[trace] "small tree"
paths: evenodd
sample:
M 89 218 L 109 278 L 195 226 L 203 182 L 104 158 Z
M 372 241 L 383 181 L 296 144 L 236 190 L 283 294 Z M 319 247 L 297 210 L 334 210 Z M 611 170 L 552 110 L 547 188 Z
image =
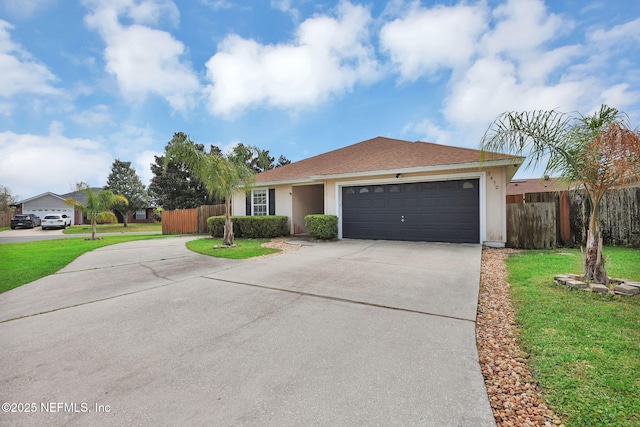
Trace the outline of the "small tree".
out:
M 4 185 L 0 185 L 0 213 L 11 213 L 12 211 L 11 205 L 16 204 L 18 199 L 17 196 L 13 195 L 10 189 Z
M 115 194 L 110 190 L 103 190 L 96 194 L 89 188 L 83 190 L 88 200 L 84 203 L 72 198 L 65 199 L 65 204 L 72 206 L 79 209 L 86 215 L 91 218 L 92 230 L 92 235 L 91 240 L 96 240 L 96 227 L 98 219 L 103 221 L 108 219 L 117 221 L 116 217 L 110 210 L 115 206 L 119 204 L 127 204 L 128 202 L 124 196 Z
M 481 142 L 482 151 L 508 151 L 514 154 L 529 156 L 528 164 L 532 167 L 547 161 L 545 175 L 557 174 L 569 183 L 575 183 L 585 190 L 590 203 L 589 222 L 586 246 L 585 279 L 608 283 L 604 259 L 602 255 L 602 240 L 600 232 L 599 209 L 601 199 L 608 189 L 640 178 L 640 132 L 630 129 L 627 116 L 613 107 L 602 105 L 599 111 L 590 116 L 573 116 L 556 111 L 508 112 L 498 117 L 485 134 Z
M 107 184 L 106 189 L 112 190 L 115 194 L 119 194 L 125 197 L 128 203 L 119 202 L 112 208 L 120 213 L 123 218 L 124 227 L 128 227 L 128 217 L 137 210 L 149 207 L 150 202 L 150 198 L 146 189 L 136 172 L 131 166 L 131 162 L 125 162 L 117 159 L 113 162 L 111 171 L 107 179 Z
M 206 153 L 190 140 L 175 141 L 167 147 L 167 153 L 165 159 L 165 169 L 172 162 L 185 163 L 193 173 L 200 180 L 211 195 L 220 198 L 224 198 L 225 204 L 225 224 L 223 241 L 224 245 L 232 245 L 234 239 L 230 208 L 231 198 L 234 191 L 243 187 L 248 190 L 255 179 L 254 171 L 246 165 L 244 161 L 233 156 L 226 156 L 216 153 Z

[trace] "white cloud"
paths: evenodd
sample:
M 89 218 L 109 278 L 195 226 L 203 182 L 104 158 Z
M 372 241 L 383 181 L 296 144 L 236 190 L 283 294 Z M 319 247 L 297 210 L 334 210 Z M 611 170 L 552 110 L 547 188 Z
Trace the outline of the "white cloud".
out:
M 424 74 L 431 74 L 443 69 L 448 69 L 467 65 L 476 52 L 477 39 L 487 27 L 486 10 L 481 5 L 475 6 L 459 5 L 450 7 L 438 6 L 431 8 L 411 8 L 406 14 L 383 26 L 380 32 L 380 41 L 382 50 L 390 55 L 392 62 L 399 71 L 402 78 L 408 80 L 415 80 Z
M 590 36 L 590 40 L 599 44 L 612 45 L 617 45 L 622 42 L 628 47 L 631 43 L 628 43 L 633 40 L 637 43 L 640 43 L 640 18 L 635 19 L 635 20 L 615 26 L 609 30 L 599 29 L 593 32 Z
M 27 18 L 45 10 L 55 3 L 55 0 L 3 0 L 3 5 L 6 11 L 11 15 L 20 18 Z
M 553 84 L 534 84 L 530 82 L 524 82 L 519 79 L 517 66 L 509 61 L 493 58 L 484 58 L 477 61 L 465 74 L 463 78 L 456 82 L 450 95 L 445 102 L 445 115 L 449 121 L 462 126 L 472 126 L 484 123 L 488 124 L 498 115 L 504 111 L 517 110 L 531 110 L 559 108 L 569 112 L 578 106 L 578 102 L 588 88 L 588 84 L 594 82 L 578 81 L 570 81 Z
M 150 182 L 154 175 L 151 171 L 151 164 L 155 163 L 155 156 L 162 156 L 165 154 L 162 152 L 154 151 L 150 150 L 146 150 L 136 154 L 133 164 L 137 174 L 140 178 L 143 184 L 148 187 Z
M 214 10 L 227 9 L 229 9 L 233 7 L 233 3 L 231 1 L 227 0 L 200 0 L 200 2 L 210 7 Z
M 266 45 L 234 35 L 229 35 L 219 44 L 217 53 L 206 62 L 207 76 L 212 82 L 205 90 L 211 113 L 228 118 L 249 107 L 263 105 L 286 109 L 303 106 L 312 106 L 350 90 L 358 83 L 374 81 L 378 75 L 378 65 L 370 41 L 368 26 L 371 20 L 368 9 L 348 3 L 342 3 L 337 8 L 336 17 L 322 15 L 307 19 L 298 28 L 295 40 L 288 44 Z
M 270 0 L 270 5 L 274 8 L 283 12 L 291 15 L 294 21 L 298 22 L 300 14 L 298 10 L 291 5 L 291 0 Z
M 608 88 L 602 91 L 602 103 L 622 109 L 629 106 L 633 106 L 640 101 L 640 92 L 631 90 L 628 83 L 621 83 Z
M 425 118 L 417 123 L 408 123 L 403 129 L 403 133 L 413 133 L 419 135 L 418 140 L 446 145 L 459 145 L 459 141 L 452 141 L 452 136 L 451 132 L 441 127 L 429 119 Z
M 441 111 L 448 124 L 445 128 L 435 125 L 432 119 L 410 124 L 404 129 L 421 134 L 432 140 L 448 140 L 455 144 L 471 144 L 471 138 L 460 139 L 461 134 L 480 133 L 498 115 L 504 111 L 559 108 L 569 111 L 593 100 L 595 95 L 588 96 L 587 92 L 603 84 L 590 77 L 573 73 L 572 67 L 576 60 L 584 59 L 586 50 L 581 44 L 553 46 L 558 35 L 573 28 L 573 23 L 549 12 L 542 0 L 509 0 L 490 10 L 484 2 L 470 5 L 422 7 L 416 2 L 398 18 L 382 27 L 380 35 L 382 49 L 388 53 L 402 80 L 414 80 L 443 71 L 449 76 L 448 92 L 444 99 Z
M 51 123 L 49 135 L 21 134 L 8 131 L 0 133 L 0 182 L 12 189 L 15 194 L 19 194 L 23 198 L 27 198 L 49 191 L 56 193 L 65 193 L 69 191 L 69 185 L 81 180 L 97 186 L 104 185 L 112 161 L 111 156 L 100 143 L 89 139 L 79 138 L 70 138 L 61 134 L 62 128 L 61 123 Z
M 71 119 L 75 122 L 85 127 L 98 127 L 113 123 L 113 120 L 111 116 L 109 106 L 101 104 L 91 107 L 91 108 L 71 116 Z
M 569 45 L 556 48 L 548 51 L 532 52 L 519 62 L 518 70 L 521 81 L 539 84 L 543 84 L 549 80 L 553 73 L 560 69 L 567 73 L 567 67 L 571 66 L 580 57 L 584 56 L 585 50 L 583 46 L 577 45 Z
M 509 0 L 494 9 L 492 14 L 496 21 L 494 29 L 484 35 L 482 42 L 487 55 L 497 55 L 504 54 L 517 58 L 523 55 L 527 56 L 567 28 L 571 27 L 572 23 L 563 19 L 559 16 L 548 12 L 543 0 Z
M 177 22 L 178 12 L 173 3 L 169 1 L 152 1 L 136 2 L 132 0 L 119 0 L 118 2 L 106 1 L 91 1 L 92 12 L 84 18 L 88 26 L 97 30 L 105 41 L 104 57 L 107 71 L 115 76 L 122 95 L 128 100 L 134 102 L 142 102 L 148 94 L 154 94 L 166 99 L 173 109 L 183 111 L 192 107 L 195 101 L 195 97 L 200 88 L 199 80 L 188 63 L 182 60 L 186 52 L 184 44 L 173 37 L 170 33 L 140 24 L 156 24 L 165 16 L 173 23 Z M 123 27 L 119 21 L 119 14 L 131 19 L 135 24 Z
M 124 124 L 119 131 L 105 138 L 109 142 L 109 146 L 113 147 L 113 151 L 117 157 L 124 161 L 129 161 L 141 150 L 152 146 L 157 141 L 154 137 L 153 132 L 149 125 L 143 127 L 130 124 Z
M 9 98 L 17 94 L 24 93 L 44 95 L 56 94 L 59 92 L 51 85 L 57 79 L 46 67 L 35 60 L 19 45 L 13 42 L 9 32 L 14 26 L 0 19 L 0 97 Z

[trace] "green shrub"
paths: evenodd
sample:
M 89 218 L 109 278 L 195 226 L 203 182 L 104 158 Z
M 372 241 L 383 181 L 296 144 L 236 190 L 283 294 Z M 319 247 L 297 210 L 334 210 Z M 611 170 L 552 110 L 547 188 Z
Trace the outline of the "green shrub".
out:
M 241 238 L 271 238 L 289 235 L 289 230 L 288 217 L 284 216 L 233 216 L 232 218 L 234 237 Z M 207 219 L 208 226 L 212 237 L 223 238 L 225 218 L 224 216 L 214 216 Z
M 305 216 L 305 223 L 309 235 L 316 238 L 326 240 L 334 239 L 338 237 L 338 217 L 334 215 L 325 215 L 316 214 Z

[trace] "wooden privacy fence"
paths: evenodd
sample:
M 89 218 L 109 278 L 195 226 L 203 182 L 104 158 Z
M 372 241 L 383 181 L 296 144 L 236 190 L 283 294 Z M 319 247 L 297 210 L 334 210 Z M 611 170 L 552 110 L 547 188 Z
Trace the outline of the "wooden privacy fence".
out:
M 11 214 L 9 213 L 0 213 L 0 227 L 6 227 L 10 226 Z
M 534 248 L 539 249 L 555 247 L 557 243 L 556 236 L 556 207 L 554 203 L 515 203 L 507 204 L 507 246 L 514 248 Z
M 584 244 L 588 227 L 589 210 L 590 208 L 588 199 L 583 192 L 564 192 L 554 193 L 532 193 L 526 194 L 522 203 L 507 203 L 507 246 L 516 248 L 541 249 L 556 246 L 567 246 Z M 599 211 L 602 237 L 604 245 L 640 247 L 640 187 L 623 189 L 609 190 L 602 199 Z M 554 234 L 553 239 L 549 234 Z
M 604 245 L 621 246 L 629 246 L 640 248 L 640 187 L 615 190 L 606 192 L 599 207 L 601 232 Z M 589 214 L 590 207 L 587 198 L 579 194 L 571 200 L 571 230 L 574 241 L 579 243 L 585 241 L 588 228 Z
M 164 211 L 162 214 L 162 230 L 163 234 L 207 234 L 209 231 L 207 222 L 207 218 L 211 216 L 225 215 L 225 205 L 220 205 L 205 205 L 192 209 Z

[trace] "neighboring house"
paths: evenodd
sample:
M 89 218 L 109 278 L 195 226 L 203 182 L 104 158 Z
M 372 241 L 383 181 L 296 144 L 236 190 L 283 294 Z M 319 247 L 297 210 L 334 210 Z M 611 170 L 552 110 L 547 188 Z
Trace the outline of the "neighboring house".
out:
M 506 188 L 524 158 L 501 154 L 487 155 L 481 165 L 480 150 L 378 137 L 255 175 L 256 183 L 250 193 L 238 192 L 233 197 L 233 215 L 283 215 L 289 217 L 291 234 L 303 234 L 307 232 L 303 218 L 309 214 L 331 214 L 339 216 L 339 238 L 481 243 L 492 246 L 504 247 L 506 240 Z
M 129 215 L 128 223 L 151 223 L 155 222 L 154 215 L 155 208 L 149 207 L 144 209 L 140 209 L 133 213 Z M 123 216 L 118 212 L 114 212 L 117 218 L 119 223 L 123 223 Z
M 41 219 L 50 214 L 68 215 L 71 219 L 71 224 L 82 224 L 81 220 L 81 216 L 77 215 L 72 206 L 68 206 L 64 202 L 68 196 L 66 195 L 59 195 L 49 192 L 48 192 L 23 200 L 14 205 L 16 208 L 15 214 L 34 214 L 41 218 Z
M 516 179 L 511 181 L 507 187 L 507 203 L 524 203 L 526 194 L 537 193 L 560 193 L 571 190 L 579 189 L 580 185 L 576 183 L 569 184 L 565 181 L 559 178 L 532 178 L 528 179 Z M 612 188 L 633 188 L 640 187 L 640 180 L 635 180 L 625 185 Z
M 522 179 L 512 180 L 507 187 L 507 203 L 523 203 L 525 199 L 525 195 L 529 193 L 536 193 L 559 192 L 566 191 L 570 188 L 566 182 L 562 182 L 559 178 L 533 178 L 529 179 Z
M 15 214 L 27 214 L 32 213 L 38 216 L 42 219 L 45 215 L 54 214 L 65 214 L 72 218 L 72 225 L 89 224 L 92 222 L 83 215 L 81 211 L 63 203 L 66 199 L 71 198 L 75 199 L 85 205 L 87 198 L 84 191 L 75 191 L 60 195 L 49 192 L 23 200 L 14 205 L 16 208 Z M 153 207 L 138 211 L 130 217 L 129 223 L 142 222 L 153 222 Z M 97 193 L 103 189 L 99 187 L 93 187 L 91 190 Z M 123 222 L 120 216 L 118 221 Z

